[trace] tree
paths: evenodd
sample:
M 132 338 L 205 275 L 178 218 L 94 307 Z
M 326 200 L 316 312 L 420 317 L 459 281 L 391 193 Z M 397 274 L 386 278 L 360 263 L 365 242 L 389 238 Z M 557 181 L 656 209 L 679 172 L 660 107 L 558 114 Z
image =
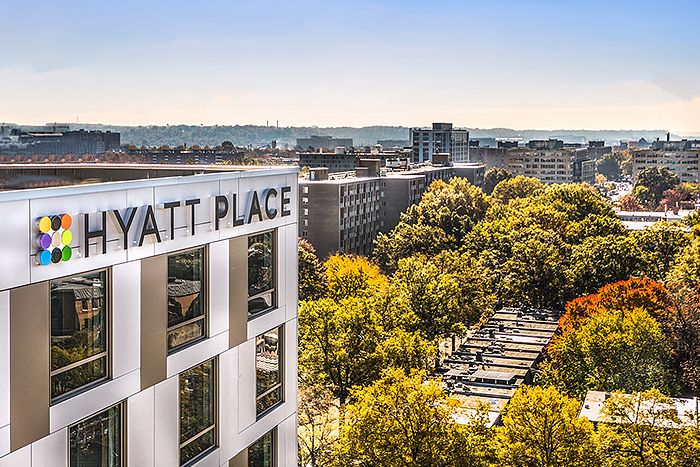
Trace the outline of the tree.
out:
M 681 203 L 690 199 L 690 195 L 686 188 L 681 184 L 674 188 L 663 191 L 663 196 L 659 204 L 659 208 L 671 210 L 674 214 L 678 214 L 681 207 Z
M 392 280 L 406 296 L 410 308 L 417 318 L 417 329 L 429 340 L 455 335 L 465 331 L 467 326 L 475 323 L 484 315 L 489 315 L 493 308 L 493 297 L 489 293 L 489 288 L 485 278 L 486 272 L 482 265 L 469 256 L 446 250 L 431 260 L 419 255 L 399 260 L 399 267 Z
M 336 403 L 331 392 L 326 388 L 320 385 L 310 386 L 300 386 L 298 398 L 298 464 L 305 467 L 324 467 L 333 465 L 333 457 L 339 424 L 339 408 Z
M 619 154 L 615 153 L 606 153 L 596 163 L 596 170 L 598 174 L 601 174 L 609 180 L 619 180 L 622 172 L 621 167 L 621 158 Z
M 690 236 L 683 231 L 682 226 L 676 223 L 658 222 L 649 228 L 632 232 L 632 236 L 641 253 L 641 273 L 657 281 L 663 280 L 668 274 L 680 253 L 690 244 Z
M 506 179 L 498 183 L 493 190 L 492 196 L 506 205 L 512 199 L 533 197 L 545 192 L 545 186 L 538 178 L 525 177 L 520 175 L 513 178 Z
M 687 246 L 683 250 L 677 257 L 666 278 L 666 282 L 669 287 L 676 288 L 693 288 L 700 285 L 700 239 L 696 238 Z
M 668 389 L 672 384 L 669 374 L 669 366 L 671 359 L 671 345 L 657 321 L 641 308 L 636 308 L 629 310 L 616 310 L 607 312 L 595 313 L 579 328 L 555 338 L 548 348 L 550 358 L 542 367 L 542 381 L 562 389 L 566 394 L 576 397 L 582 397 L 587 390 L 611 391 L 615 390 L 634 391 L 646 390 L 652 388 Z
M 571 260 L 575 294 L 580 295 L 594 292 L 604 285 L 610 283 L 630 278 L 638 271 L 642 260 L 641 252 L 631 237 L 610 235 L 605 237 L 588 237 L 581 244 L 574 247 Z
M 512 177 L 511 173 L 505 169 L 495 167 L 490 169 L 485 173 L 484 178 L 483 185 L 483 189 L 485 193 L 490 195 L 494 189 L 499 183 Z
M 560 308 L 570 293 L 571 281 L 567 266 L 567 246 L 555 235 L 549 232 L 531 229 L 530 231 L 521 233 L 521 237 L 513 244 L 511 256 L 505 261 L 500 272 L 499 299 L 502 304 L 513 306 L 528 306 L 536 308 Z
M 378 378 L 382 368 L 393 366 L 409 369 L 429 366 L 434 360 L 434 348 L 412 333 L 390 327 L 391 323 L 399 323 L 402 315 L 410 312 L 394 299 L 387 308 L 385 302 L 371 295 L 356 297 L 346 297 L 339 301 L 327 299 L 303 302 L 299 310 L 299 357 L 300 377 L 305 385 L 325 384 L 330 386 L 335 396 L 339 398 L 341 405 L 345 404 L 352 387 L 368 385 Z M 386 314 L 395 316 L 388 319 Z
M 680 428 L 680 422 L 675 404 L 666 396 L 656 389 L 630 394 L 614 393 L 604 402 L 602 413 L 604 421 L 599 428 L 604 452 L 610 466 L 683 466 L 689 455 L 689 441 L 684 435 L 684 430 Z
M 327 291 L 326 296 L 337 301 L 347 298 L 370 295 L 379 289 L 387 283 L 387 278 L 381 272 L 376 264 L 361 256 L 337 254 L 330 257 L 325 263 L 325 279 Z
M 664 328 L 671 338 L 673 345 L 674 366 L 681 388 L 686 392 L 700 393 L 700 290 L 696 289 L 683 289 L 676 291 L 669 318 L 664 321 Z M 698 420 L 699 427 L 700 429 L 700 420 Z
M 230 141 L 226 140 L 227 141 L 223 141 L 220 145 L 221 149 L 227 151 L 233 151 L 235 148 L 234 144 Z
M 643 207 L 639 201 L 635 196 L 631 195 L 624 195 L 619 198 L 620 208 L 623 211 L 627 211 L 631 212 L 642 211 Z
M 552 467 L 557 466 L 590 466 L 597 462 L 593 426 L 587 419 L 578 417 L 579 402 L 562 394 L 552 387 L 521 386 L 515 393 L 503 412 L 503 426 L 497 429 L 498 449 L 501 465 L 514 466 Z
M 418 467 L 451 467 L 456 465 L 473 466 L 486 465 L 488 444 L 482 439 L 490 435 L 486 430 L 475 427 L 473 431 L 457 425 L 450 415 L 450 408 L 455 404 L 443 391 L 439 381 L 424 381 L 426 375 L 422 372 L 407 373 L 396 369 L 384 370 L 381 378 L 369 387 L 355 390 L 351 402 L 346 407 L 346 419 L 341 431 L 339 443 L 339 465 L 347 466 Z
M 326 292 L 327 288 L 325 280 L 325 269 L 323 265 L 316 256 L 316 251 L 312 245 L 307 241 L 300 238 L 298 242 L 298 276 L 299 300 L 312 300 L 322 298 Z
M 663 196 L 664 191 L 674 188 L 679 184 L 679 180 L 677 176 L 667 169 L 662 167 L 651 167 L 643 170 L 639 172 L 634 188 L 635 195 L 641 203 L 652 209 L 656 208 Z
M 389 235 L 380 233 L 374 242 L 373 257 L 384 272 L 388 274 L 392 273 L 397 269 L 399 260 L 403 258 L 407 258 L 416 254 L 420 254 L 430 257 L 437 255 L 441 251 L 453 247 L 454 241 L 448 237 L 440 227 L 417 224 L 411 224 L 400 222 Z

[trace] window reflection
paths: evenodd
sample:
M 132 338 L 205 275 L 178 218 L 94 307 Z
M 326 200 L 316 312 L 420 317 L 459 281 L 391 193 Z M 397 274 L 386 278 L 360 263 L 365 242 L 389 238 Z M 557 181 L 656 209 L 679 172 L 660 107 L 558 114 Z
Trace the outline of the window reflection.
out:
M 107 377 L 107 317 L 105 292 L 106 288 L 106 271 L 95 272 L 50 282 L 51 318 L 51 396 L 55 399 L 77 389 Z
M 280 328 L 276 328 L 256 338 L 256 410 L 258 415 L 260 415 L 274 406 L 282 400 L 281 366 L 280 337 Z
M 179 374 L 180 409 L 180 464 L 183 465 L 188 463 L 214 447 L 216 443 L 215 436 L 215 367 L 214 360 L 210 360 Z
M 69 451 L 70 467 L 122 467 L 122 436 L 121 432 L 122 416 L 122 407 L 118 405 L 70 427 L 69 434 Z
M 274 261 L 274 249 L 273 232 L 267 232 L 260 234 L 248 237 L 248 284 L 249 306 L 249 314 L 252 315 L 268 309 L 274 306 L 274 278 L 275 274 Z
M 168 256 L 168 282 L 167 286 L 168 298 L 168 348 L 172 349 L 205 336 L 205 308 L 203 291 L 204 287 L 204 249 L 198 249 Z
M 248 467 L 273 467 L 274 453 L 274 430 L 265 434 L 248 448 Z

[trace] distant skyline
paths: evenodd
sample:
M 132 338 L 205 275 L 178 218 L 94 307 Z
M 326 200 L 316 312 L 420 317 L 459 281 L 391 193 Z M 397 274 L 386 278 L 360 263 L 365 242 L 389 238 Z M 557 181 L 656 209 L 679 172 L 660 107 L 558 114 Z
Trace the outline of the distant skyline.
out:
M 0 35 L 0 121 L 41 124 L 51 121 L 132 125 L 161 124 L 274 124 L 278 119 L 283 126 L 427 125 L 433 121 L 449 121 L 463 127 L 531 129 L 667 129 L 682 135 L 700 135 L 700 30 L 697 26 L 700 4 L 690 1 L 614 1 L 498 0 L 489 2 L 446 0 L 437 3 L 408 0 L 374 1 L 196 1 L 51 2 L 40 0 L 28 5 L 12 0 L 0 2 L 3 11 L 19 13 L 6 16 Z

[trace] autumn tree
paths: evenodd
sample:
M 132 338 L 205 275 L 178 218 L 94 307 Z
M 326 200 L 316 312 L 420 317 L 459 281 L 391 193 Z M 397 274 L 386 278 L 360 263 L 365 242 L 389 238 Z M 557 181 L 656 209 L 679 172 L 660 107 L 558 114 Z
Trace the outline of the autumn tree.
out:
M 545 186 L 538 178 L 526 177 L 520 175 L 513 178 L 506 179 L 498 183 L 493 190 L 492 197 L 505 204 L 507 204 L 511 199 L 526 198 L 536 196 L 544 192 Z
M 326 297 L 338 301 L 346 298 L 370 295 L 378 290 L 387 283 L 387 278 L 381 272 L 376 264 L 361 256 L 338 254 L 330 257 L 324 264 L 325 269 Z
M 392 273 L 397 269 L 399 260 L 418 254 L 430 257 L 451 246 L 451 241 L 443 230 L 439 227 L 419 224 L 411 224 L 400 222 L 389 235 L 380 233 L 374 242 L 373 258 L 385 273 Z
M 643 204 L 649 208 L 654 209 L 658 206 L 663 196 L 664 191 L 674 188 L 680 183 L 678 177 L 666 168 L 662 167 L 650 167 L 639 172 L 634 188 L 635 197 Z
M 353 391 L 352 402 L 346 406 L 345 422 L 341 430 L 338 448 L 340 465 L 396 467 L 421 466 L 442 467 L 487 465 L 490 433 L 477 425 L 470 427 L 461 427 L 451 418 L 451 408 L 455 404 L 443 391 L 438 381 L 425 381 L 425 374 L 421 372 L 406 373 L 395 368 L 383 372 L 382 377 L 370 386 Z
M 325 269 L 323 265 L 316 256 L 316 251 L 312 245 L 307 241 L 300 238 L 298 242 L 298 276 L 299 300 L 310 300 L 322 298 L 327 289 L 325 278 Z
M 586 419 L 578 417 L 579 402 L 562 394 L 552 387 L 520 386 L 502 413 L 503 426 L 497 428 L 498 450 L 500 465 L 513 466 L 553 467 L 558 466 L 577 466 L 586 467 L 597 463 L 596 448 L 592 424 Z
M 490 169 L 484 174 L 483 189 L 485 193 L 490 195 L 498 184 L 503 181 L 512 178 L 513 176 L 510 172 L 505 169 L 495 167 Z
M 700 285 L 700 238 L 696 238 L 681 251 L 672 267 L 670 269 L 666 278 L 666 283 L 671 287 L 680 289 L 684 287 L 689 288 L 694 288 Z
M 658 281 L 664 280 L 670 271 L 680 253 L 690 244 L 690 236 L 684 232 L 682 226 L 676 223 L 658 222 L 648 228 L 633 232 L 631 235 L 641 254 L 640 272 L 652 279 Z
M 333 466 L 335 447 L 339 425 L 339 409 L 331 391 L 321 385 L 299 386 L 297 418 L 298 416 L 298 462 L 300 466 L 321 467 Z

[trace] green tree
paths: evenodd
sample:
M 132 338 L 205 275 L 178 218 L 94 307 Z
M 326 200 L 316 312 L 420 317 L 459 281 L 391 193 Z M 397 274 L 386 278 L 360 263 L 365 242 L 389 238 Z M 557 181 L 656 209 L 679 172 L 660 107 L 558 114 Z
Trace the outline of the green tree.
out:
M 607 153 L 600 157 L 600 158 L 596 163 L 596 172 L 603 175 L 609 180 L 618 180 L 622 174 L 621 163 L 621 156 L 617 153 Z
M 539 195 L 545 191 L 545 186 L 538 178 L 525 177 L 520 175 L 513 178 L 506 179 L 498 183 L 493 190 L 492 197 L 505 204 L 514 199 L 531 197 Z
M 321 385 L 316 385 L 307 387 L 302 385 L 299 389 L 298 402 L 298 465 L 306 467 L 325 467 L 333 465 L 335 447 L 339 425 L 339 409 L 331 391 Z
M 505 169 L 495 167 L 490 169 L 485 173 L 484 177 L 483 188 L 484 192 L 490 195 L 498 184 L 504 180 L 512 178 L 512 174 Z
M 587 467 L 597 462 L 597 450 L 592 425 L 587 419 L 578 417 L 579 402 L 562 394 L 552 387 L 521 386 L 516 392 L 503 412 L 503 426 L 497 428 L 498 450 L 501 465 L 510 466 L 527 466 L 540 467 L 573 466 Z
M 687 245 L 677 257 L 666 278 L 666 283 L 669 287 L 676 288 L 693 288 L 700 285 L 700 238 L 696 238 L 688 245 Z
M 337 254 L 330 257 L 324 264 L 325 270 L 326 296 L 337 301 L 345 298 L 371 295 L 387 284 L 387 278 L 381 272 L 376 264 L 361 256 Z
M 629 278 L 636 274 L 642 263 L 642 254 L 632 237 L 611 235 L 604 237 L 588 237 L 581 244 L 574 247 L 571 260 L 575 294 L 583 295 L 595 292 L 604 285 Z
M 346 466 L 419 467 L 442 467 L 487 465 L 489 433 L 481 427 L 475 426 L 464 427 L 457 425 L 450 415 L 454 402 L 447 397 L 438 381 L 424 381 L 426 375 L 421 372 L 406 373 L 396 369 L 390 369 L 383 372 L 382 378 L 370 386 L 353 392 L 352 402 L 346 406 L 346 418 L 341 430 L 339 445 L 339 465 Z
M 656 389 L 630 394 L 616 393 L 607 398 L 602 409 L 603 421 L 599 428 L 606 464 L 612 466 L 677 466 L 692 465 L 686 462 L 697 455 L 687 435 L 688 429 L 682 429 L 675 404 L 666 396 Z
M 658 222 L 649 228 L 632 232 L 632 236 L 641 252 L 641 272 L 652 279 L 658 281 L 662 280 L 667 276 L 680 253 L 690 244 L 690 236 L 682 230 L 682 226 L 676 223 Z
M 441 251 L 452 247 L 453 243 L 440 227 L 400 222 L 389 235 L 380 233 L 374 242 L 373 257 L 386 274 L 392 273 L 397 269 L 399 260 L 403 258 L 407 258 L 416 254 L 420 254 L 430 257 L 436 255 Z
M 412 333 L 395 328 L 389 328 L 384 324 L 400 322 L 398 316 L 409 312 L 394 300 L 388 309 L 385 302 L 370 295 L 361 297 L 350 297 L 337 301 L 326 299 L 303 302 L 299 310 L 299 363 L 301 380 L 305 385 L 318 384 L 328 384 L 343 405 L 346 401 L 352 387 L 371 384 L 377 378 L 382 368 L 397 366 L 409 369 L 429 366 L 434 360 L 434 348 Z M 383 314 L 392 314 L 397 317 L 389 319 Z
M 666 389 L 672 384 L 669 372 L 669 365 L 671 361 L 670 343 L 657 321 L 641 308 L 635 308 L 596 313 L 592 316 L 579 328 L 564 334 L 559 338 L 554 340 L 548 349 L 550 359 L 542 365 L 543 373 L 541 380 L 558 387 L 571 396 L 580 397 L 588 390 L 611 391 L 615 390 L 636 391 L 654 388 Z
M 649 208 L 653 209 L 657 207 L 663 196 L 664 191 L 674 188 L 679 184 L 679 180 L 677 176 L 667 169 L 662 167 L 652 167 L 639 172 L 634 188 L 635 196 L 644 204 Z
M 316 256 L 316 252 L 313 246 L 307 241 L 300 238 L 298 242 L 298 276 L 299 300 L 312 300 L 322 298 L 326 292 L 327 288 L 325 280 L 325 269 L 323 265 Z

